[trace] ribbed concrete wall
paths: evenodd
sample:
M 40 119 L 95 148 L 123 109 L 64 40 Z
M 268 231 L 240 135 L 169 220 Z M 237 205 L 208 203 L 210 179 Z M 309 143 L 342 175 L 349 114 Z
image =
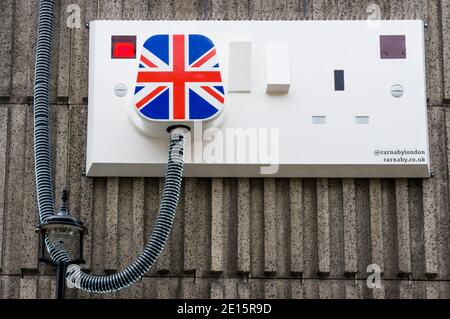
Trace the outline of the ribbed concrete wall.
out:
M 450 231 L 448 161 L 450 145 L 450 114 L 447 104 L 450 100 L 450 0 L 422 0 L 363 1 L 325 0 L 225 1 L 57 0 L 57 16 L 52 69 L 52 107 L 55 185 L 57 194 L 65 187 L 70 191 L 70 211 L 85 221 L 90 230 L 86 244 L 87 269 L 96 274 L 110 273 L 127 265 L 139 251 L 146 240 L 157 212 L 163 180 L 156 178 L 87 178 L 82 175 L 85 157 L 87 101 L 87 28 L 71 29 L 66 27 L 66 7 L 72 3 L 80 5 L 83 23 L 93 19 L 202 19 L 348 19 L 365 18 L 367 5 L 374 3 L 379 4 L 383 20 L 420 18 L 428 21 L 427 42 L 427 70 L 432 168 L 436 177 L 431 179 L 190 179 L 184 180 L 184 189 L 170 241 L 156 267 L 138 284 L 111 297 L 193 297 L 380 298 L 450 298 Z M 51 297 L 55 291 L 53 269 L 37 262 L 37 239 L 34 228 L 37 223 L 34 182 L 32 142 L 32 108 L 31 104 L 37 9 L 36 0 L 0 0 L 0 7 L 0 245 L 0 298 Z M 371 290 L 365 286 L 366 266 L 373 263 L 379 264 L 383 271 L 382 288 Z M 68 289 L 68 297 L 99 297 Z

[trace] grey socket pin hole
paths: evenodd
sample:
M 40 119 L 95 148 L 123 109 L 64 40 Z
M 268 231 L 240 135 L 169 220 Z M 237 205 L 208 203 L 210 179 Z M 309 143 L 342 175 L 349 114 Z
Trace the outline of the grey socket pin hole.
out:
M 404 89 L 402 85 L 396 84 L 391 87 L 391 95 L 396 98 L 398 98 L 402 97 L 404 93 Z
M 128 90 L 126 85 L 122 84 L 118 84 L 114 87 L 114 91 L 117 97 L 122 97 L 126 95 Z

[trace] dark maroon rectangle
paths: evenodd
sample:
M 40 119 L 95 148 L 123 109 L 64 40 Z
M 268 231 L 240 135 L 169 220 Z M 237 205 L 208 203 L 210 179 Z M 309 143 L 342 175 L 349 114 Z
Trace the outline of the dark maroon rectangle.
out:
M 381 59 L 406 59 L 406 42 L 405 35 L 380 35 L 380 55 Z

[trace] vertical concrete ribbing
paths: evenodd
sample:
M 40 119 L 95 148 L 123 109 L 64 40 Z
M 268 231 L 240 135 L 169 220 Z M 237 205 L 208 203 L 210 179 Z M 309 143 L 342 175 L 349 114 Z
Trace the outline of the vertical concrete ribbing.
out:
M 304 223 L 303 227 L 304 235 L 304 242 L 309 244 L 304 245 L 304 275 L 308 278 L 314 278 L 319 271 L 318 268 L 318 244 L 317 240 L 318 236 L 317 221 L 317 202 L 316 181 L 313 179 L 303 179 L 302 184 L 302 198 L 304 217 Z M 305 289 L 305 296 L 307 295 L 307 291 Z
M 249 179 L 239 178 L 237 187 L 238 189 L 237 202 L 238 200 L 237 206 L 238 222 L 237 220 L 238 228 L 238 271 L 244 273 L 250 273 L 251 257 L 251 227 L 250 223 L 251 219 L 250 212 L 250 183 Z
M 290 208 L 290 249 L 291 259 L 290 268 L 291 272 L 296 273 L 303 273 L 304 269 L 304 261 L 303 250 L 304 246 L 303 235 L 303 228 L 304 224 L 303 215 L 302 190 L 302 183 L 301 179 L 294 178 L 290 180 L 290 192 L 289 196 Z
M 26 114 L 27 110 L 25 105 L 15 105 L 10 108 L 10 119 L 8 151 L 8 162 L 5 192 L 6 200 L 4 222 L 3 263 L 3 272 L 9 274 L 18 274 L 21 270 L 21 259 L 17 254 L 21 248 L 21 230 L 22 223 L 23 203 L 23 196 L 22 192 L 24 185 L 25 146 L 26 140 L 25 136 Z
M 14 8 L 13 0 L 4 0 L 0 2 L 0 21 L 2 21 L 2 32 L 0 32 L 0 58 L 2 62 L 0 65 L 0 96 L 10 96 L 11 90 L 12 52 L 11 52 L 13 44 L 13 6 Z
M 144 240 L 144 197 L 145 183 L 144 178 L 133 178 L 132 206 L 132 254 L 136 257 L 141 253 L 147 241 L 148 240 Z
M 8 128 L 9 120 L 9 111 L 7 106 L 2 106 L 0 109 L 0 133 L 0 153 L 0 269 L 4 268 L 3 267 L 3 254 L 4 230 L 5 213 L 6 201 L 5 197 L 6 183 L 7 161 L 9 157 L 7 154 Z
M 77 13 L 76 11 L 72 11 L 66 12 L 68 9 L 77 7 L 68 7 L 71 5 L 80 5 L 80 1 L 66 0 L 61 0 L 59 8 L 59 25 L 55 25 L 55 33 L 59 32 L 57 39 L 59 39 L 59 43 L 55 41 L 52 45 L 58 49 L 58 56 L 57 63 L 58 67 L 57 72 L 58 77 L 57 86 L 57 97 L 67 99 L 69 96 L 69 87 L 71 54 L 72 36 L 73 32 L 77 32 L 75 28 L 71 28 L 69 22 L 73 23 Z M 80 25 L 83 29 L 85 27 L 80 20 Z
M 427 19 L 429 26 L 425 31 L 426 47 L 426 62 L 427 88 L 429 104 L 434 105 L 441 105 L 443 98 L 443 93 L 444 81 L 442 69 L 443 69 L 442 56 L 442 50 L 443 48 L 441 24 L 439 20 L 440 10 L 440 1 L 429 1 L 427 4 Z
M 181 289 L 180 293 L 181 293 L 180 297 L 184 299 L 193 299 L 197 296 L 196 295 L 195 289 L 196 285 L 192 278 L 183 278 L 182 281 L 181 285 Z
M 30 106 L 27 110 L 26 121 L 25 167 L 24 184 L 27 186 L 22 189 L 23 199 L 23 206 L 21 232 L 21 243 L 22 243 L 20 251 L 21 264 L 21 268 L 28 269 L 38 269 L 38 236 L 35 232 L 35 228 L 39 221 L 37 211 L 35 184 L 34 163 L 33 140 L 33 113 Z
M 381 179 L 374 179 L 370 181 L 369 185 L 370 197 L 370 228 L 371 250 L 371 262 L 380 266 L 382 272 L 384 272 L 384 255 L 383 238 L 384 240 L 383 231 L 383 221 L 382 198 L 382 194 Z
M 24 102 L 26 98 L 33 96 L 34 62 L 34 56 L 36 41 L 36 28 L 35 26 L 37 22 L 37 0 L 29 0 L 26 5 L 23 5 L 21 1 L 14 1 L 13 37 L 14 41 L 12 48 L 12 96 L 14 96 L 18 102 Z
M 149 5 L 149 1 L 135 0 L 123 0 L 123 12 L 122 19 L 127 20 L 143 20 L 147 19 L 148 15 Z
M 1 284 L 1 289 L 0 294 L 1 298 L 6 299 L 16 299 L 20 298 L 20 277 L 16 276 L 2 276 L 1 279 L 2 283 Z
M 214 280 L 211 284 L 210 294 L 210 298 L 213 299 L 223 299 L 224 297 L 224 287 L 223 283 L 215 281 Z
M 398 253 L 399 272 L 405 274 L 411 273 L 411 269 L 410 228 L 409 207 L 408 184 L 407 179 L 396 179 L 396 202 L 397 224 L 397 231 Z
M 65 106 L 52 106 L 53 120 L 53 138 L 55 142 L 52 150 L 54 155 L 54 177 L 55 201 L 56 209 L 59 209 L 61 201 L 61 193 L 63 189 L 67 189 L 67 180 L 69 143 L 69 108 Z
M 20 279 L 20 293 L 19 295 L 20 299 L 36 299 L 37 297 L 37 288 L 38 290 L 37 283 L 37 279 L 33 277 L 29 276 L 26 276 Z
M 220 273 L 224 271 L 224 246 L 225 242 L 224 233 L 224 212 L 223 201 L 224 203 L 223 195 L 224 189 L 223 182 L 223 178 L 213 178 L 211 182 L 211 208 L 212 210 L 211 215 L 212 215 L 211 224 L 211 271 L 215 273 Z
M 103 12 L 103 4 L 104 0 L 98 2 L 100 7 L 97 7 L 97 1 L 82 0 L 81 15 L 81 28 L 72 30 L 71 43 L 70 71 L 69 78 L 70 83 L 69 92 L 69 104 L 82 104 L 88 95 L 88 59 L 89 29 L 84 26 L 91 21 L 99 18 L 98 13 Z M 110 13 L 116 15 L 117 18 L 120 18 L 118 11 Z
M 106 197 L 106 221 L 105 228 L 106 226 L 105 251 L 105 269 L 109 270 L 113 270 L 117 269 L 118 229 L 118 219 L 119 183 L 119 179 L 116 177 L 107 178 L 106 185 L 107 196 Z
M 77 106 L 70 106 L 71 114 L 70 135 L 71 133 L 69 157 L 70 155 L 69 166 L 70 173 L 69 188 L 70 193 L 69 202 L 69 206 L 75 217 L 78 213 L 81 220 L 89 230 L 92 230 L 93 218 L 93 214 L 98 214 L 93 209 L 93 179 L 82 175 L 85 168 L 86 131 L 87 121 L 87 107 L 83 105 Z M 84 246 L 84 254 L 86 263 L 83 267 L 91 268 L 91 260 L 92 238 L 93 236 L 92 231 L 88 231 L 85 235 Z
M 118 260 L 118 267 L 121 269 L 127 267 L 134 259 L 132 243 L 133 233 L 132 191 L 133 179 L 126 177 L 119 177 L 119 189 L 118 212 L 118 235 L 115 241 L 117 242 L 118 246 L 117 254 Z
M 196 249 L 197 255 L 196 274 L 201 277 L 211 274 L 211 217 L 211 179 L 201 178 L 198 181 L 198 191 L 196 199 L 198 203 L 197 208 L 197 219 L 195 224 L 197 236 L 197 245 Z
M 450 101 L 450 0 L 441 0 L 441 9 L 442 15 L 441 19 L 442 23 L 443 60 L 444 88 L 444 98 L 448 101 Z
M 276 206 L 275 181 L 272 177 L 268 179 L 264 180 L 264 271 L 267 273 L 276 273 L 278 269 L 277 251 L 276 220 Z
M 329 274 L 330 270 L 330 224 L 329 203 L 329 199 L 328 180 L 321 178 L 317 180 L 317 226 L 318 258 L 318 269 L 319 273 L 325 274 Z
M 425 259 L 425 273 L 429 276 L 434 276 L 439 273 L 438 240 L 438 206 L 439 196 L 438 191 L 439 187 L 437 178 L 423 179 L 423 199 L 424 237 Z M 432 171 L 437 169 L 435 167 L 439 165 L 436 152 L 439 148 L 439 133 L 437 129 L 439 119 L 436 112 L 432 109 L 429 113 L 429 122 L 430 124 L 429 139 L 431 155 L 430 158 Z
M 171 248 L 172 244 L 171 242 L 172 236 L 172 232 L 171 232 L 165 246 L 163 251 L 157 261 L 157 263 L 156 267 L 158 272 L 165 273 L 170 271 Z M 163 178 L 159 178 L 159 190 L 158 192 L 159 196 L 158 200 L 160 204 L 161 200 L 164 188 L 165 179 Z M 156 213 L 157 214 L 159 213 L 159 209 Z
M 237 285 L 237 298 L 242 299 L 250 299 L 251 297 L 251 288 L 249 284 L 245 282 L 239 282 Z
M 197 216 L 197 179 L 193 178 L 185 178 L 184 193 L 185 204 L 184 205 L 184 272 L 191 272 L 195 271 L 196 267 L 196 259 L 197 234 L 196 232 L 197 228 L 196 224 Z
M 343 209 L 344 219 L 343 223 L 344 241 L 344 272 L 348 274 L 356 274 L 358 271 L 358 262 L 357 239 L 357 235 L 358 231 L 356 213 L 356 201 L 355 184 L 354 179 L 343 179 Z

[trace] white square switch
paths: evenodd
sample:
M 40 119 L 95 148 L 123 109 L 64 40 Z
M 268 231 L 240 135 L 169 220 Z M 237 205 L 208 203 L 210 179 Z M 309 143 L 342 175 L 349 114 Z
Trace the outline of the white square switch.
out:
M 279 43 L 274 42 L 266 44 L 266 92 L 271 93 L 286 93 L 289 91 L 290 83 L 290 67 L 288 47 L 288 43 Z
M 229 75 L 228 92 L 251 92 L 251 41 L 234 41 L 229 43 Z

